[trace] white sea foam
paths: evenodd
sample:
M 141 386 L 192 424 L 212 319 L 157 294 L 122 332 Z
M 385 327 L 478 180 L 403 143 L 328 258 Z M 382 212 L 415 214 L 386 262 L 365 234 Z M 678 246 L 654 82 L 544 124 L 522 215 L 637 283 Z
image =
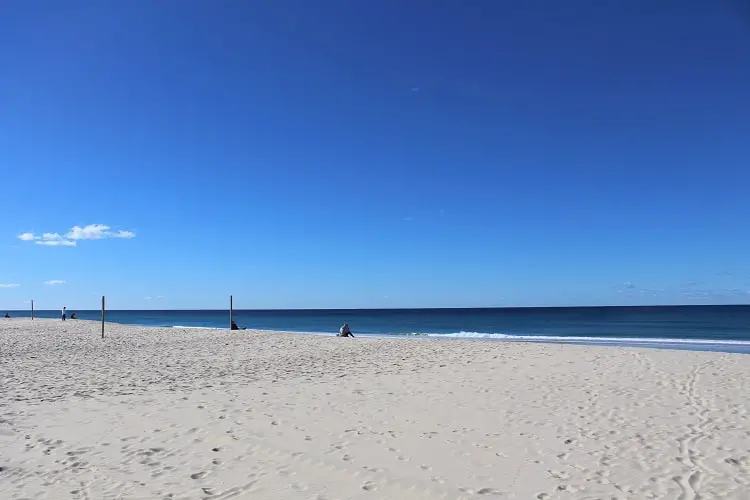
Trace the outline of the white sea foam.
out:
M 496 333 L 468 332 L 462 331 L 462 332 L 442 334 L 431 333 L 425 334 L 430 337 L 467 338 L 504 340 L 519 341 L 529 341 L 581 343 L 595 343 L 600 344 L 604 343 L 629 344 L 673 344 L 750 346 L 750 341 L 738 340 L 727 340 L 717 339 L 713 340 L 703 339 L 696 339 L 648 338 L 608 337 L 551 336 L 537 335 L 515 335 Z
M 670 338 L 613 337 L 565 336 L 533 335 L 518 335 L 508 334 L 460 331 L 452 333 L 434 333 L 414 332 L 403 334 L 373 333 L 362 333 L 358 335 L 373 338 L 424 337 L 452 339 L 477 339 L 505 341 L 569 343 L 597 345 L 601 345 L 660 346 L 682 346 L 687 349 L 691 346 L 703 346 L 707 348 L 714 346 L 732 346 L 736 348 L 750 348 L 750 340 L 738 340 Z M 287 333 L 326 336 L 332 336 L 336 333 L 324 332 L 274 330 L 280 333 Z M 228 328 L 178 325 L 173 325 L 172 328 L 191 329 L 224 330 Z
M 220 330 L 229 329 L 227 328 L 212 327 L 202 326 L 192 326 L 176 325 L 172 325 L 171 328 L 190 329 L 195 329 L 216 330 Z

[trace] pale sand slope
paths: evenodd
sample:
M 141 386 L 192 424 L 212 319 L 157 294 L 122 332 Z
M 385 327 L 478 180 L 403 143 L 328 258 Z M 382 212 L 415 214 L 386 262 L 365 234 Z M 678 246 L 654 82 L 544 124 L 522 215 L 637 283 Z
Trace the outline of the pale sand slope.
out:
M 750 498 L 750 426 L 748 422 L 750 359 L 748 355 L 471 341 L 350 339 L 266 333 L 142 328 L 108 325 L 108 339 L 100 340 L 97 323 L 11 320 L 0 323 L 0 498 L 97 499 L 101 498 L 404 499 L 468 498 L 569 499 L 669 499 Z

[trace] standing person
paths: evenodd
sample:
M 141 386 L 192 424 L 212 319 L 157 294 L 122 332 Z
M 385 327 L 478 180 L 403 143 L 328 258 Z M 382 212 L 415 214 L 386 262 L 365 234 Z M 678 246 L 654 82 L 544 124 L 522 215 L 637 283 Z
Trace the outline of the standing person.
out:
M 354 337 L 354 336 L 351 331 L 349 325 L 345 323 L 340 329 L 338 336 L 343 337 Z
M 62 315 L 61 317 L 62 321 L 66 321 L 67 311 L 66 307 L 63 307 L 62 311 Z

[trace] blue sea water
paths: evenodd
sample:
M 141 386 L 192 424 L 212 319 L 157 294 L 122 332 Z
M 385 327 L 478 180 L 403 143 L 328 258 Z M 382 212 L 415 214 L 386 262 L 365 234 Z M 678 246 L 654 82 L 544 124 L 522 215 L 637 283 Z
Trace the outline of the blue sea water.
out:
M 728 305 L 722 306 L 595 307 L 547 308 L 419 309 L 343 310 L 234 310 L 234 318 L 240 326 L 256 329 L 312 333 L 336 333 L 341 324 L 348 323 L 356 335 L 397 336 L 406 337 L 421 336 L 555 342 L 660 347 L 750 353 L 750 305 Z M 118 311 L 107 311 L 106 320 L 117 323 L 150 326 L 227 328 L 229 315 L 227 310 L 164 310 Z M 75 311 L 80 319 L 100 320 L 101 311 Z M 58 318 L 61 311 L 36 311 L 36 317 Z M 13 317 L 30 316 L 30 311 L 10 312 Z

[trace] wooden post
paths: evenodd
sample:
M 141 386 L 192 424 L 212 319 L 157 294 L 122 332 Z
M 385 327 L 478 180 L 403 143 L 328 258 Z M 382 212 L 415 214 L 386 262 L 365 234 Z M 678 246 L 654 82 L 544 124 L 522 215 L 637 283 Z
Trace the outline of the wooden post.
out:
M 101 325 L 102 339 L 106 338 L 105 337 L 105 296 L 102 296 L 102 303 L 101 308 L 102 306 L 101 313 Z
M 34 318 L 34 301 L 32 298 L 31 303 L 31 319 L 33 322 Z
M 233 320 L 233 297 L 234 296 L 230 295 L 230 309 L 229 313 L 230 323 L 230 330 Z

